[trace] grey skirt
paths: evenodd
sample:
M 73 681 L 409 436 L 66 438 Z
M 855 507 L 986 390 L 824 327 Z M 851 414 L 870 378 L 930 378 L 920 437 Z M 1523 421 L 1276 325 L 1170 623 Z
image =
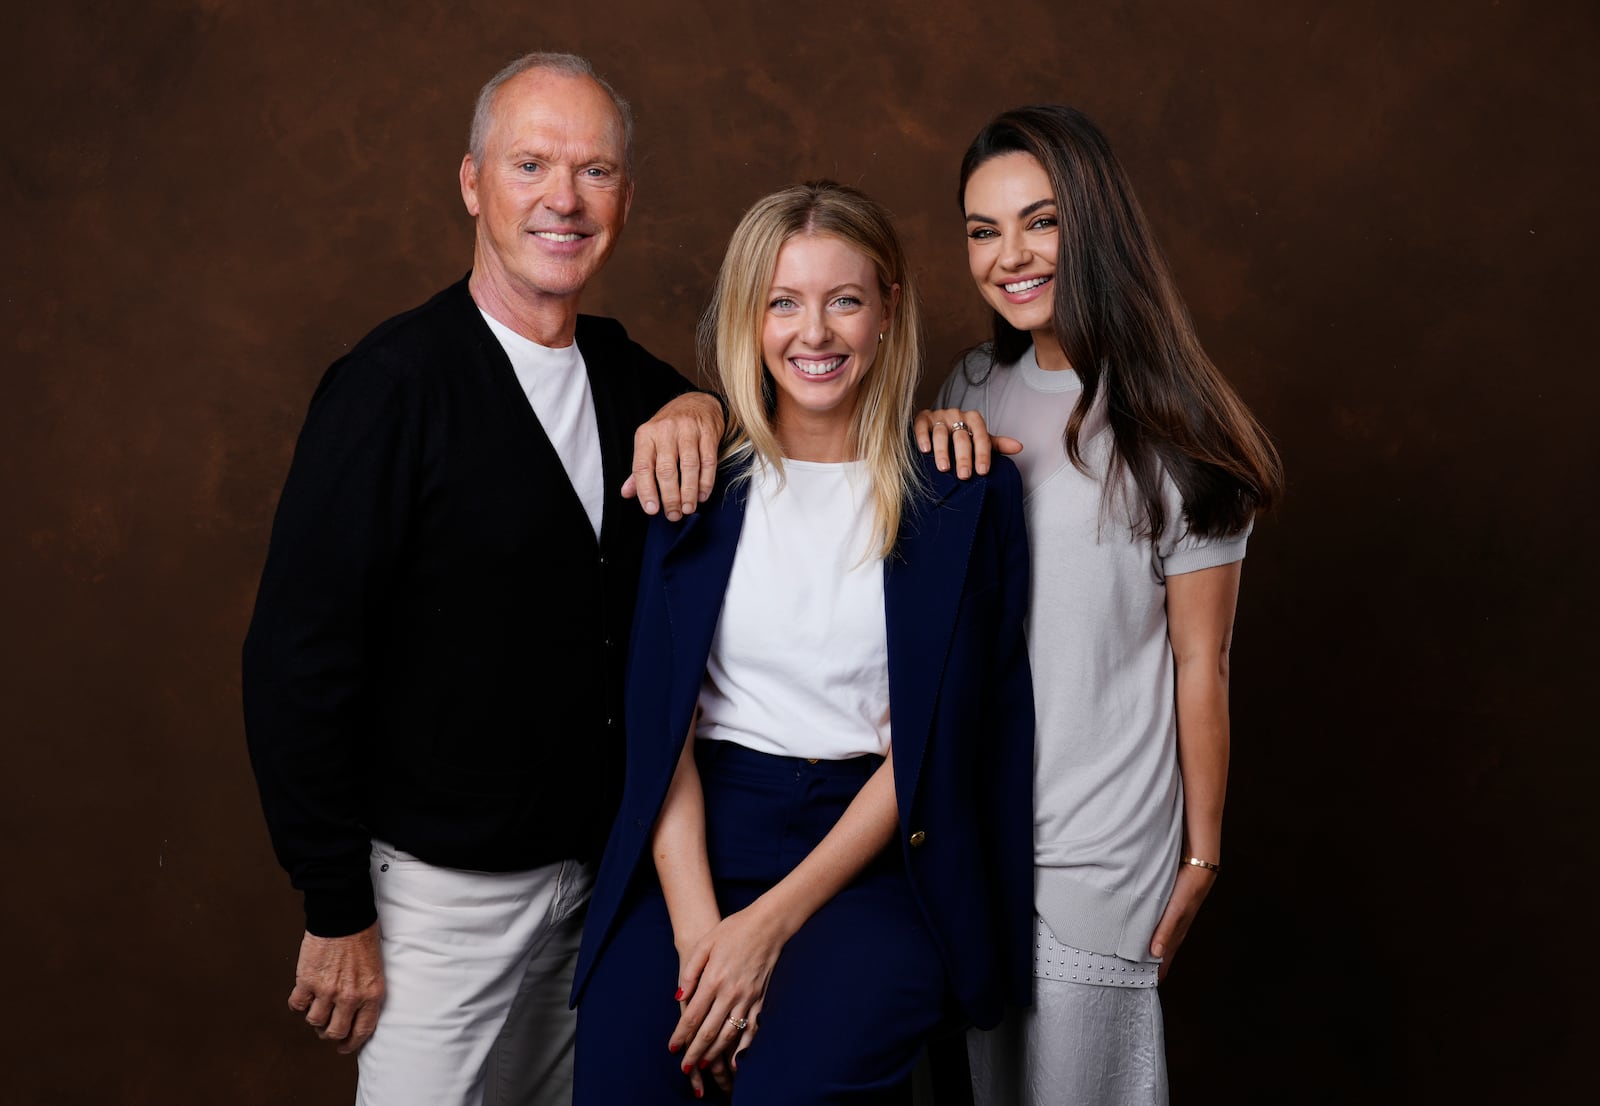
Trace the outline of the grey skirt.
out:
M 1166 1106 L 1168 1095 L 1162 1017 L 1156 989 L 1158 966 L 1077 949 L 1058 942 L 1042 919 L 1037 920 L 1035 959 L 1035 1003 L 1030 1009 L 1009 1011 L 1006 1020 L 993 1031 L 968 1033 L 968 1046 L 977 1106 Z

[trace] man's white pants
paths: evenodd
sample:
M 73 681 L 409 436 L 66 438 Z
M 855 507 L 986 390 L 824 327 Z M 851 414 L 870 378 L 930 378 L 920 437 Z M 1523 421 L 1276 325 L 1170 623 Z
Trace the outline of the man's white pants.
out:
M 437 867 L 375 841 L 370 862 L 381 936 L 386 995 L 375 1033 L 359 1054 L 358 1106 L 569 1106 L 575 1017 L 567 1007 L 593 875 L 592 869 L 573 860 L 523 872 L 487 873 Z

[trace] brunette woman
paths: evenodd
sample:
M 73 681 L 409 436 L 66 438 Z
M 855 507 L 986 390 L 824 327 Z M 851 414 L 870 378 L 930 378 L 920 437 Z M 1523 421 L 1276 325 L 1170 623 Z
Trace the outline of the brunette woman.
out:
M 1267 436 L 1203 351 L 1129 182 L 1100 130 L 1073 108 L 1045 106 L 1006 111 L 982 130 L 964 155 L 959 182 L 971 275 L 993 314 L 993 338 L 968 355 L 941 390 L 940 409 L 918 418 L 921 448 L 948 437 L 962 453 L 991 426 L 1018 440 L 1033 564 L 1028 633 L 1038 723 L 1034 787 L 1035 1001 L 994 1031 L 968 1037 L 977 1101 L 991 1106 L 1158 1103 L 1167 1096 L 1161 1015 L 1155 992 L 1220 870 L 1222 815 L 1229 750 L 1228 653 L 1243 556 L 1253 517 L 1281 493 L 1280 461 Z

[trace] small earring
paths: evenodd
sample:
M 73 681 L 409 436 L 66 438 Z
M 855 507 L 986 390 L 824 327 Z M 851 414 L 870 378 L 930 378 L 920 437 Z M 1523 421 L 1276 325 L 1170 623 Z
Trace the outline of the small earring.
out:
M 880 332 L 878 336 L 878 340 L 880 344 L 884 341 L 884 332 Z

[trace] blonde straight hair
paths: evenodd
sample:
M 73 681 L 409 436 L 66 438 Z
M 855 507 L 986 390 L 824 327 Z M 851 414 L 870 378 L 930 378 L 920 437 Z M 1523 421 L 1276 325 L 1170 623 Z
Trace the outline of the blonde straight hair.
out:
M 773 274 L 782 245 L 798 235 L 832 236 L 855 248 L 873 264 L 883 301 L 890 302 L 897 284 L 900 290 L 875 358 L 862 378 L 852 427 L 857 459 L 864 462 L 873 488 L 877 554 L 886 558 L 894 549 L 906 503 L 923 489 L 923 479 L 910 442 L 909 429 L 922 358 L 918 301 L 902 247 L 887 211 L 859 190 L 824 179 L 791 187 L 761 198 L 744 215 L 730 239 L 711 302 L 697 329 L 700 369 L 717 382 L 730 410 L 722 458 L 747 460 L 735 480 L 746 480 L 764 463 L 783 481 L 783 457 L 773 424 L 777 388 L 763 362 L 761 339 Z

